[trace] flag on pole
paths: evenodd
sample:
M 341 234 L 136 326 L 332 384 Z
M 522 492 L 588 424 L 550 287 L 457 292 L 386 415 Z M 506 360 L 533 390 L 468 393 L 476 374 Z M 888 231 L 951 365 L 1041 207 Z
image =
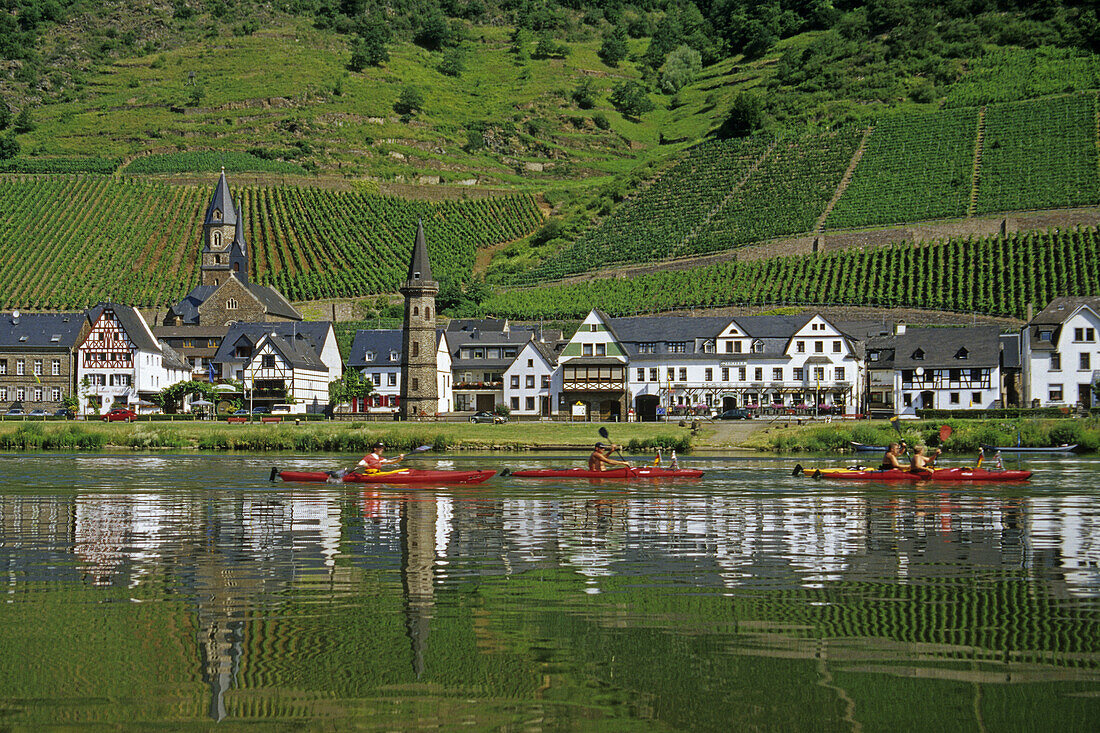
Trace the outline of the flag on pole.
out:
M 214 367 L 212 362 L 208 362 L 208 367 L 209 381 L 211 384 L 215 381 Z

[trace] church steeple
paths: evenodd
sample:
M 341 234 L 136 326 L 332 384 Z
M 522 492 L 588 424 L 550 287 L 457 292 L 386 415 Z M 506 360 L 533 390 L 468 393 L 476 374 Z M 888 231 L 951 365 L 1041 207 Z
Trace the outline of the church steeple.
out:
M 206 212 L 203 224 L 203 236 L 204 240 L 201 259 L 200 281 L 202 285 L 218 285 L 224 282 L 233 270 L 235 260 L 238 269 L 244 272 L 238 277 L 247 277 L 247 259 L 241 260 L 230 251 L 231 247 L 236 248 L 236 241 L 239 237 L 242 243 L 241 251 L 246 252 L 243 243 L 243 231 L 241 218 L 234 204 L 223 168 Z
M 244 232 L 244 209 L 238 199 L 236 207 L 237 215 L 233 242 L 229 253 L 230 269 L 241 282 L 247 282 L 249 270 L 248 261 L 248 247 Z
M 400 411 L 404 420 L 434 415 L 438 411 L 439 399 L 437 351 L 438 341 L 436 330 L 435 297 L 439 289 L 432 276 L 422 222 L 418 223 L 407 279 L 399 288 L 405 299 L 405 308 L 403 328 L 402 369 Z

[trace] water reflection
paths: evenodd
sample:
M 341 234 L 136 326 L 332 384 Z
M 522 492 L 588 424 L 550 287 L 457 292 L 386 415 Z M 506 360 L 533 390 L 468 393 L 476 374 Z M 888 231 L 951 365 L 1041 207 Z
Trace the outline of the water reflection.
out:
M 56 667 L 56 676 L 38 681 L 19 678 L 22 653 L 0 653 L 0 702 L 15 705 L 19 724 L 64 724 L 63 709 L 88 721 L 341 720 L 379 714 L 377 726 L 474 721 L 480 726 L 518 724 L 538 711 L 550 728 L 598 718 L 686 728 L 721 728 L 734 719 L 769 727 L 907 727 L 906 695 L 944 695 L 950 711 L 988 727 L 989 717 L 1038 710 L 1071 728 L 1083 728 L 1100 700 L 1099 500 L 1086 492 L 1100 475 L 1100 463 L 1076 463 L 1026 487 L 826 487 L 792 478 L 775 463 L 715 471 L 704 484 L 656 486 L 546 485 L 512 479 L 477 488 L 361 489 L 264 484 L 265 459 L 192 457 L 27 459 L 11 466 L 8 490 L 0 495 L 0 562 L 8 592 L 0 616 L 13 644 Z M 58 679 L 97 677 L 88 688 L 126 702 L 108 712 L 56 685 Z M 81 645 L 64 627 L 107 629 Z M 433 700 L 429 717 L 416 701 Z

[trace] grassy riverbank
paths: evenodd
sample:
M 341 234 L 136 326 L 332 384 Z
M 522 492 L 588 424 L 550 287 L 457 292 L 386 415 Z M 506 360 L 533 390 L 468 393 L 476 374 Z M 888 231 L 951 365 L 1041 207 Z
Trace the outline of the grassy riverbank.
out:
M 92 422 L 60 423 L 0 423 L 0 450 L 94 450 L 112 447 L 139 449 L 163 448 L 209 450 L 331 452 L 367 452 L 375 440 L 382 440 L 396 452 L 427 444 L 438 450 L 520 450 L 587 449 L 599 440 L 598 425 L 579 423 L 510 423 L 506 425 L 477 425 L 466 423 L 361 423 L 325 422 L 233 425 L 196 422 L 178 423 L 150 422 L 129 424 Z M 627 452 L 649 452 L 658 446 L 684 451 L 691 450 L 690 430 L 676 425 L 648 424 L 611 424 L 606 426 L 613 440 L 626 447 Z
M 942 425 L 951 425 L 952 433 L 942 445 L 946 453 L 976 453 L 981 444 L 1006 446 L 1020 444 L 1028 448 L 1077 443 L 1079 452 L 1094 453 L 1100 450 L 1100 420 L 1094 419 L 1003 420 L 903 421 L 900 425 L 900 436 L 912 445 L 940 445 L 939 434 Z M 874 421 L 855 424 L 832 424 L 766 428 L 751 435 L 742 447 L 779 452 L 833 452 L 849 450 L 851 441 L 874 445 L 884 445 L 897 440 L 899 435 L 888 421 Z

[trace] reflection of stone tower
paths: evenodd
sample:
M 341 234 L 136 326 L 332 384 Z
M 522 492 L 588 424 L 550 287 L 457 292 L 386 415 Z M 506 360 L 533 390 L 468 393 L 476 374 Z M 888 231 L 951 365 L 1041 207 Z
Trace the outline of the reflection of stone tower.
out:
M 400 288 L 405 300 L 403 331 L 402 370 L 400 405 L 401 414 L 404 419 L 433 415 L 438 409 L 437 360 L 437 341 L 435 313 L 435 297 L 439 289 L 432 277 L 422 222 L 418 226 L 407 278 Z
M 400 533 L 402 545 L 402 571 L 407 631 L 412 649 L 414 671 L 418 679 L 424 673 L 424 658 L 429 634 L 434 595 L 435 531 L 437 515 L 437 502 L 431 497 L 417 497 L 422 500 L 404 502 L 402 508 Z

